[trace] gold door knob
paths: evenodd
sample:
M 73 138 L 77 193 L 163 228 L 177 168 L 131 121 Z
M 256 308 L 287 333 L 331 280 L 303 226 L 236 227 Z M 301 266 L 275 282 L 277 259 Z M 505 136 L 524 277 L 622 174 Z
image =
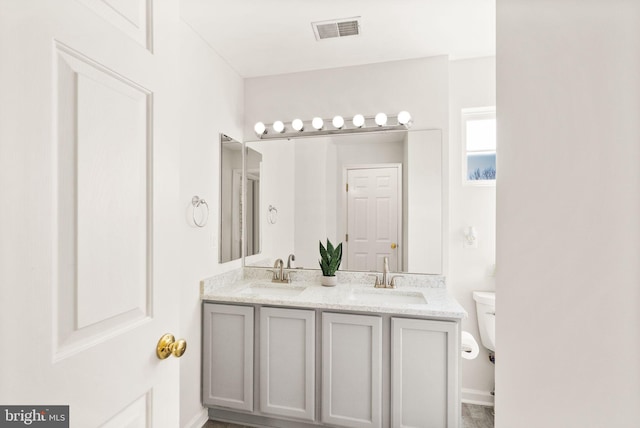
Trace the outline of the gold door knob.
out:
M 162 360 L 167 359 L 171 354 L 178 358 L 182 356 L 186 350 L 187 342 L 183 339 L 178 340 L 176 341 L 174 336 L 170 334 L 164 334 L 158 342 L 156 350 L 157 357 Z
M 397 247 L 396 243 L 392 243 L 391 245 L 391 249 L 396 249 Z

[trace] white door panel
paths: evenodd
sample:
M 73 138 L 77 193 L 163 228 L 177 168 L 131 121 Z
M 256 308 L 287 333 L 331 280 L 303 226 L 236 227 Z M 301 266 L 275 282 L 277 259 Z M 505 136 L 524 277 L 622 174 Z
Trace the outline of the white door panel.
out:
M 152 17 L 148 10 L 153 1 L 149 0 L 79 0 L 121 31 L 151 52 L 153 48 L 153 34 Z
M 176 1 L 153 2 L 147 0 L 98 2 L 65 0 L 3 0 L 0 4 L 0 204 L 0 299 L 4 304 L 0 316 L 3 338 L 16 345 L 13 352 L 3 353 L 0 363 L 0 403 L 8 405 L 70 405 L 71 427 L 112 426 L 178 426 L 178 361 L 173 357 L 162 362 L 155 357 L 155 346 L 162 333 L 180 334 L 175 302 L 179 301 L 176 253 L 177 227 L 180 216 L 178 197 L 178 151 L 176 122 L 167 119 L 177 117 L 175 76 L 169 72 L 177 55 L 174 30 L 178 18 Z M 152 33 L 157 40 L 155 54 L 151 53 Z M 107 8 L 94 8 L 91 3 L 109 4 Z
M 348 192 L 347 197 L 347 269 L 363 271 L 382 271 L 384 257 L 389 257 L 389 266 L 392 271 L 397 271 L 400 265 L 399 254 L 399 239 L 401 235 L 401 219 L 400 210 L 401 202 L 400 179 L 401 175 L 400 166 L 379 166 L 379 167 L 347 169 Z

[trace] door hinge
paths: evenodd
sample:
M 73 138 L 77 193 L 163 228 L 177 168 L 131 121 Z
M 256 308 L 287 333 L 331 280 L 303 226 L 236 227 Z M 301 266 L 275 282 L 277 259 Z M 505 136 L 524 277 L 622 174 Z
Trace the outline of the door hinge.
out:
M 347 243 L 348 241 L 349 235 L 347 234 L 346 233 L 345 240 Z
M 346 185 L 346 192 L 348 192 L 349 191 L 348 182 Z

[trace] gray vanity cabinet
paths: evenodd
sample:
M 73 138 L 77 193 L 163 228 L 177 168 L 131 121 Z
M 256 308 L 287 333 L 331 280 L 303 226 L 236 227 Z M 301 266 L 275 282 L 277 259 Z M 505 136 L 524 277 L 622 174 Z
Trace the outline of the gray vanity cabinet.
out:
M 315 312 L 311 310 L 288 309 L 268 307 L 260 308 L 260 345 L 259 361 L 260 369 L 260 411 L 266 414 L 302 419 L 313 421 L 315 417 Z
M 213 419 L 232 421 L 244 425 L 290 428 L 311 428 L 325 426 L 340 428 L 404 428 L 414 427 L 460 428 L 459 379 L 460 323 L 455 321 L 406 318 L 388 314 L 345 313 L 315 309 L 205 303 L 203 321 L 203 401 Z
M 382 426 L 382 318 L 378 316 L 357 315 L 333 313 L 322 313 L 322 422 L 342 427 L 361 428 L 370 427 L 374 428 Z
M 391 323 L 391 428 L 418 427 L 458 427 L 460 410 L 458 403 L 458 362 L 460 353 L 458 323 L 398 318 L 392 318 Z
M 203 320 L 203 334 L 206 339 L 203 342 L 203 402 L 207 405 L 220 406 L 240 410 L 253 411 L 253 361 L 254 327 L 254 308 L 250 306 L 241 306 L 206 303 L 204 307 Z

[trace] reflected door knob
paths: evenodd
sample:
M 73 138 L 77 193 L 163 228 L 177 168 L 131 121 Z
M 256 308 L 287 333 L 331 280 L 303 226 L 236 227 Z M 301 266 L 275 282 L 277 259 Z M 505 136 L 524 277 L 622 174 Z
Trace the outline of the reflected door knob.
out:
M 396 243 L 392 243 L 391 245 L 391 249 L 395 249 L 397 248 L 397 244 Z
M 171 334 L 164 334 L 158 342 L 156 350 L 157 357 L 162 360 L 167 359 L 171 354 L 178 358 L 182 356 L 186 350 L 187 343 L 184 339 L 180 339 L 176 341 L 174 336 Z

